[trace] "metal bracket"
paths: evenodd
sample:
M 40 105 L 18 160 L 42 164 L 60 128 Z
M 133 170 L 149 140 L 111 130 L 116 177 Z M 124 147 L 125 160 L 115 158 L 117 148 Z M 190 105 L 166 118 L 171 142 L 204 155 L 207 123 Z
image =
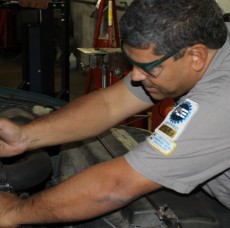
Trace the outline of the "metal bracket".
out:
M 175 228 L 173 227 L 177 228 L 181 227 L 180 224 L 179 219 L 176 215 L 173 210 L 172 210 L 166 205 L 160 207 L 159 208 L 156 212 L 156 214 L 159 218 L 159 219 L 164 221 L 170 228 Z

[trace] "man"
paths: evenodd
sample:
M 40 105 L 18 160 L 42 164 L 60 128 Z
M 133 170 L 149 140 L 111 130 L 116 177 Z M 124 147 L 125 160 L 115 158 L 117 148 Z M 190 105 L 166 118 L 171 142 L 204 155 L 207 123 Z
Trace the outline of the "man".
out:
M 230 95 L 230 27 L 224 23 L 221 11 L 214 0 L 134 0 L 125 13 L 120 22 L 121 35 L 123 40 L 122 49 L 125 56 L 133 65 L 133 71 L 123 80 L 105 89 L 87 95 L 70 103 L 60 110 L 24 126 L 18 126 L 3 119 L 0 122 L 0 135 L 1 139 L 0 156 L 13 156 L 27 150 L 83 139 L 97 135 L 128 117 L 152 106 L 155 100 L 160 100 L 170 97 L 177 99 L 177 106 L 149 138 L 127 154 L 116 159 L 96 165 L 52 188 L 39 193 L 27 199 L 20 199 L 9 193 L 0 193 L 0 227 L 15 227 L 20 224 L 45 223 L 73 221 L 83 220 L 98 216 L 121 207 L 140 196 L 160 188 L 163 186 L 181 193 L 189 193 L 198 186 L 202 186 L 208 193 L 215 197 L 226 206 L 230 208 L 230 183 L 229 179 L 230 155 L 230 127 L 229 120 L 230 103 L 227 99 Z

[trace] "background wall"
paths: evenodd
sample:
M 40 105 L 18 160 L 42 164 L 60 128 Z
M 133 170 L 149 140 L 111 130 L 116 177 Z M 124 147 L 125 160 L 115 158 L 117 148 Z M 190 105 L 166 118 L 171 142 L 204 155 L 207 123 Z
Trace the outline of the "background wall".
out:
M 216 1 L 220 6 L 225 13 L 230 13 L 230 0 L 216 0 Z
M 72 1 L 71 4 L 71 14 L 73 22 L 74 36 L 75 42 L 78 47 L 86 48 L 90 48 L 93 47 L 94 38 L 94 34 L 97 20 L 97 12 L 95 12 L 94 16 L 92 15 L 95 10 L 95 7 L 97 0 L 86 1 L 91 3 L 89 4 L 81 3 L 76 1 Z M 122 1 L 125 3 L 120 3 L 120 1 L 116 1 L 116 5 L 118 6 L 117 13 L 118 20 L 125 11 L 126 6 L 133 0 L 128 0 L 126 1 Z M 88 55 L 83 54 L 81 53 L 80 59 L 82 60 L 79 60 L 85 64 L 88 64 Z M 103 29 L 103 24 L 101 26 Z M 103 36 L 103 31 L 101 33 Z M 80 1 L 83 2 L 85 1 Z

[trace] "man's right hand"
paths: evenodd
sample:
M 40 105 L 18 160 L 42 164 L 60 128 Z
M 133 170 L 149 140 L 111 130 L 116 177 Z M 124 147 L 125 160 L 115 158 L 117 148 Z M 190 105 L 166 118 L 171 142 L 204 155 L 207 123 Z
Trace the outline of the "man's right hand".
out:
M 15 156 L 15 155 L 23 153 L 27 148 L 26 143 L 26 137 L 23 133 L 23 126 L 19 125 L 16 124 L 11 121 L 6 119 L 0 118 L 0 157 L 8 157 Z

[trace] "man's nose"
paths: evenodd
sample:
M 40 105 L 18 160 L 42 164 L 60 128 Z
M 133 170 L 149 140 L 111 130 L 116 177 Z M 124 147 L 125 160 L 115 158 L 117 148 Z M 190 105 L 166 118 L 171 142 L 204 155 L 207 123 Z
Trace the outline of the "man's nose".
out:
M 132 74 L 131 77 L 133 81 L 142 81 L 147 79 L 147 75 L 146 75 L 134 66 L 132 70 Z

